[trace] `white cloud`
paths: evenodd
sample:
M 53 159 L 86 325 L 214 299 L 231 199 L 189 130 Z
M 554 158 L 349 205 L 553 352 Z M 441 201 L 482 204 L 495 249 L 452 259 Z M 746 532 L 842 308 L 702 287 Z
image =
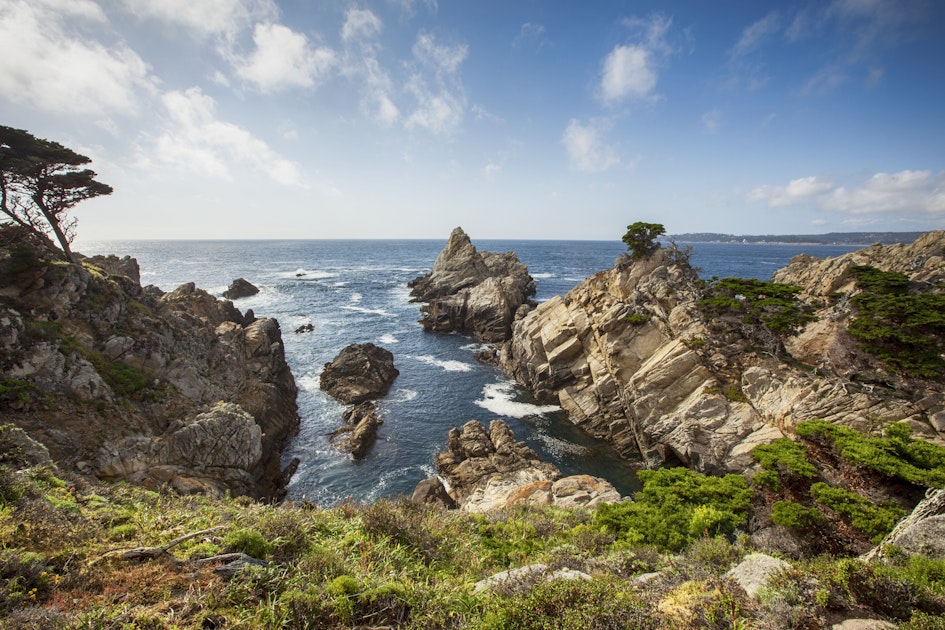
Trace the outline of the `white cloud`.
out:
M 604 171 L 618 164 L 620 160 L 615 149 L 604 142 L 602 136 L 604 130 L 600 123 L 592 123 L 585 125 L 576 119 L 571 119 L 561 139 L 567 151 L 572 168 L 579 171 L 590 173 Z
M 253 54 L 237 63 L 236 72 L 238 76 L 253 85 L 261 92 L 270 92 L 293 87 L 312 87 L 330 72 L 336 61 L 336 56 L 333 50 L 326 48 L 313 48 L 306 37 L 281 24 L 257 24 L 254 30 L 254 41 L 256 48 Z
M 155 19 L 171 25 L 184 28 L 199 37 L 217 36 L 229 39 L 256 22 L 271 22 L 277 18 L 279 12 L 274 0 L 123 0 L 126 8 L 141 19 Z
M 767 39 L 778 32 L 780 28 L 780 18 L 776 12 L 771 12 L 763 18 L 751 24 L 743 30 L 742 34 L 739 40 L 733 47 L 730 54 L 733 59 L 745 56 L 755 51 L 763 45 Z
M 797 204 L 828 192 L 834 188 L 834 184 L 828 181 L 824 181 L 815 176 L 791 180 L 786 186 L 775 186 L 765 185 L 754 189 L 748 193 L 747 200 L 751 202 L 765 202 L 770 207 L 779 207 Z
M 87 1 L 42 0 L 38 1 L 11 0 L 0 4 L 0 101 L 7 100 L 54 112 L 81 115 L 101 115 L 107 112 L 130 114 L 136 110 L 139 92 L 152 90 L 155 82 L 146 63 L 123 42 L 109 46 L 71 30 L 85 22 L 102 23 L 106 18 L 98 7 Z
M 932 214 L 945 216 L 945 173 L 934 175 L 928 170 L 904 170 L 896 173 L 877 173 L 861 184 L 852 186 L 841 186 L 814 176 L 792 180 L 785 186 L 762 186 L 750 191 L 746 197 L 746 201 L 766 203 L 769 207 L 780 207 L 805 204 L 853 215 L 894 213 L 898 216 L 913 214 Z
M 415 110 L 405 119 L 405 125 L 408 129 L 421 128 L 435 133 L 444 134 L 452 133 L 461 123 L 466 111 L 466 98 L 459 73 L 462 64 L 468 55 L 468 47 L 462 43 L 454 46 L 439 44 L 431 34 L 420 33 L 412 49 L 416 63 L 412 74 L 404 88 L 418 101 Z M 432 70 L 433 77 L 427 76 L 423 70 Z
M 341 33 L 345 48 L 341 60 L 341 73 L 346 76 L 361 81 L 360 109 L 367 117 L 384 126 L 392 125 L 400 119 L 400 111 L 392 99 L 393 83 L 388 74 L 381 64 L 378 57 L 379 42 L 378 38 L 383 28 L 383 23 L 374 13 L 368 10 L 351 9 L 347 12 Z
M 264 173 L 279 184 L 296 185 L 301 183 L 301 174 L 297 165 L 279 155 L 263 141 L 255 137 L 249 132 L 235 124 L 218 120 L 216 116 L 216 103 L 211 97 L 203 94 L 199 87 L 193 87 L 183 92 L 177 91 L 168 92 L 162 96 L 162 102 L 169 117 L 165 130 L 156 140 L 153 156 L 159 161 L 177 166 L 182 169 L 228 180 L 233 180 L 232 168 L 234 164 L 247 166 Z
M 904 170 L 897 173 L 877 173 L 863 184 L 853 188 L 837 187 L 824 202 L 826 207 L 854 214 L 867 214 L 887 212 L 914 212 L 945 215 L 945 172 L 934 177 L 929 170 L 916 171 Z
M 388 0 L 388 3 L 398 7 L 407 15 L 413 15 L 417 5 L 421 4 L 426 5 L 430 12 L 436 13 L 438 9 L 438 0 Z
M 342 28 L 342 38 L 346 43 L 354 39 L 368 38 L 373 37 L 380 33 L 382 26 L 381 20 L 370 10 L 358 9 L 349 9 L 346 14 L 345 22 Z
M 422 63 L 432 67 L 440 75 L 455 75 L 459 70 L 460 66 L 468 56 L 468 47 L 464 44 L 452 46 L 438 44 L 433 35 L 426 33 L 420 33 L 412 49 L 414 57 Z
M 601 83 L 601 98 L 605 104 L 613 104 L 628 99 L 641 99 L 647 97 L 655 88 L 657 81 L 657 76 L 649 51 L 641 46 L 620 45 L 616 47 L 608 54 L 603 63 Z
M 701 118 L 702 123 L 707 132 L 714 133 L 721 127 L 723 120 L 723 114 L 719 109 L 715 109 L 703 114 Z
M 520 28 L 519 32 L 513 40 L 513 46 L 517 47 L 527 45 L 535 45 L 540 49 L 545 42 L 546 28 L 540 24 L 530 22 L 526 22 Z
M 600 83 L 598 89 L 598 97 L 605 106 L 614 106 L 623 102 L 644 100 L 652 98 L 658 79 L 658 68 L 662 60 L 675 51 L 667 39 L 667 34 L 672 23 L 671 19 L 659 15 L 655 15 L 645 20 L 637 18 L 625 20 L 624 24 L 636 32 L 635 43 L 616 45 L 602 62 Z

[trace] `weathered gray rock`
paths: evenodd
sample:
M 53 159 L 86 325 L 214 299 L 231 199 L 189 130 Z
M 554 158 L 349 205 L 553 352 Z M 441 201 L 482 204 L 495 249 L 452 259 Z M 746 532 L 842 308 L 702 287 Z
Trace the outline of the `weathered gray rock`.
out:
M 13 425 L 3 424 L 0 428 L 0 462 L 14 469 L 28 468 L 34 466 L 51 464 L 52 462 L 48 449 L 40 443 L 32 439 L 25 431 Z
M 935 558 L 945 558 L 945 489 L 931 489 L 923 500 L 884 537 L 880 544 L 864 555 L 863 559 L 872 560 L 882 558 L 887 547 L 891 545 L 897 547 L 910 554 L 920 554 Z
M 119 257 L 115 255 L 85 257 L 83 261 L 103 270 L 108 274 L 127 277 L 136 284 L 140 284 L 140 268 L 136 259 L 129 256 Z
M 259 293 L 259 288 L 243 278 L 237 278 L 230 284 L 227 290 L 223 292 L 223 297 L 227 299 L 233 300 L 251 296 Z
M 873 619 L 848 619 L 841 622 L 833 624 L 831 627 L 832 630 L 893 630 L 898 627 L 896 624 L 883 620 Z
M 535 284 L 525 267 L 512 252 L 501 254 L 478 251 L 461 228 L 455 228 L 451 234 L 448 243 L 438 256 L 430 273 L 408 282 L 413 300 L 427 303 L 421 307 L 422 317 L 421 322 L 426 331 L 447 332 L 467 332 L 481 340 L 491 342 L 503 341 L 509 337 L 512 322 L 527 311 L 527 298 L 535 293 Z
M 358 403 L 377 398 L 385 394 L 400 371 L 394 367 L 393 355 L 390 351 L 370 343 L 352 344 L 346 347 L 330 362 L 325 365 L 320 378 L 320 388 L 333 397 L 346 403 Z
M 232 403 L 219 403 L 207 412 L 196 415 L 165 436 L 132 436 L 104 442 L 93 466 L 97 475 L 104 478 L 123 478 L 153 488 L 167 484 L 184 493 L 203 492 L 221 495 L 227 490 L 240 494 L 253 494 L 254 480 L 252 472 L 262 459 L 262 431 L 253 417 L 240 407 Z
M 778 572 L 789 567 L 789 563 L 769 555 L 757 553 L 753 553 L 746 556 L 741 562 L 726 573 L 726 577 L 734 580 L 744 589 L 749 596 L 754 598 L 766 586 L 769 579 Z
M 583 572 L 566 568 L 552 570 L 546 565 L 538 563 L 501 572 L 479 581 L 474 587 L 474 593 L 492 590 L 500 590 L 508 594 L 513 593 L 520 593 L 528 590 L 540 581 L 573 580 L 591 581 L 593 577 Z

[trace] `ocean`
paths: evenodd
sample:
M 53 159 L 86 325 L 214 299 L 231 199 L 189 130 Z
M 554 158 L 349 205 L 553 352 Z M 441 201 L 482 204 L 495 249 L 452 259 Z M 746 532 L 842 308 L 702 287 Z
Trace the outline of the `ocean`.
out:
M 419 304 L 411 303 L 406 282 L 429 271 L 446 240 L 126 241 L 85 242 L 78 248 L 83 254 L 131 255 L 139 261 L 143 285 L 154 284 L 167 292 L 188 281 L 219 297 L 235 278 L 243 277 L 261 289 L 258 295 L 234 301 L 239 310 L 252 309 L 257 316 L 276 317 L 281 324 L 287 359 L 299 388 L 300 431 L 283 453 L 284 463 L 298 457 L 300 464 L 288 487 L 288 498 L 330 505 L 341 501 L 370 502 L 385 496 L 410 493 L 419 481 L 434 474 L 434 453 L 444 449 L 448 430 L 475 418 L 487 426 L 495 417 L 507 420 L 518 438 L 526 441 L 542 458 L 557 465 L 564 474 L 589 474 L 606 478 L 625 494 L 632 494 L 638 486 L 634 464 L 621 460 L 608 445 L 583 434 L 555 406 L 540 406 L 494 368 L 477 362 L 472 356 L 483 346 L 465 335 L 425 333 L 419 323 Z M 332 447 L 328 434 L 343 425 L 344 406 L 319 390 L 319 372 L 345 345 L 372 342 L 391 351 L 400 374 L 378 406 L 383 422 L 375 444 L 365 458 L 356 460 Z M 478 249 L 497 252 L 514 251 L 537 281 L 537 302 L 564 293 L 593 273 L 610 267 L 626 247 L 619 241 L 472 240 Z M 799 252 L 821 257 L 835 256 L 858 248 L 848 246 L 694 243 L 691 261 L 703 277 L 748 277 L 766 280 Z M 311 323 L 313 331 L 296 334 L 296 328 Z

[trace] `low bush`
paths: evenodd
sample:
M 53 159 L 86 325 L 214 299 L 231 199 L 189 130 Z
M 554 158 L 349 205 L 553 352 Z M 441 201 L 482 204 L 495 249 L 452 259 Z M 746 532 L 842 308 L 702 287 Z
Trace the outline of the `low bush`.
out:
M 811 486 L 811 495 L 816 502 L 847 518 L 853 527 L 865 533 L 874 544 L 878 544 L 882 539 L 906 513 L 904 509 L 892 503 L 877 505 L 865 497 L 841 488 L 835 488 L 823 483 L 816 483 Z
M 772 507 L 772 521 L 776 524 L 786 527 L 802 529 L 812 527 L 823 520 L 823 516 L 818 510 L 806 507 L 795 502 L 789 501 L 776 501 Z

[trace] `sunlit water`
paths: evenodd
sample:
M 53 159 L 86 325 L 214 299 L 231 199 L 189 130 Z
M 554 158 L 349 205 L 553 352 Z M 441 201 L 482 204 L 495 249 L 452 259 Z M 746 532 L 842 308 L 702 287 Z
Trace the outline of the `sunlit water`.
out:
M 300 431 L 284 452 L 284 462 L 297 457 L 301 462 L 289 485 L 289 498 L 329 504 L 346 499 L 368 502 L 384 496 L 411 492 L 419 481 L 434 474 L 433 455 L 444 448 L 448 430 L 474 418 L 486 425 L 494 418 L 506 419 L 517 436 L 567 474 L 585 473 L 606 478 L 625 494 L 633 493 L 637 483 L 633 465 L 620 460 L 609 446 L 582 434 L 556 406 L 539 406 L 495 369 L 477 362 L 473 356 L 482 346 L 467 336 L 424 333 L 418 322 L 420 305 L 409 301 L 407 281 L 428 271 L 446 241 L 322 241 L 119 241 L 82 243 L 79 249 L 86 254 L 131 255 L 139 260 L 143 284 L 153 284 L 167 291 L 191 281 L 219 297 L 233 279 L 243 277 L 262 289 L 258 295 L 234 301 L 241 310 L 253 309 L 257 316 L 276 317 L 281 324 L 287 359 L 299 387 Z M 325 363 L 331 361 L 344 346 L 371 341 L 392 351 L 400 374 L 379 405 L 383 421 L 377 442 L 364 459 L 356 460 L 332 447 L 328 435 L 342 425 L 343 405 L 319 391 L 319 377 Z M 480 250 L 516 252 L 538 283 L 538 302 L 562 294 L 589 275 L 611 266 L 625 248 L 620 242 L 558 241 L 475 241 Z M 836 255 L 854 248 L 829 246 L 697 244 L 691 257 L 703 276 L 767 278 L 799 251 L 819 256 Z M 314 331 L 296 335 L 296 328 L 312 323 Z

